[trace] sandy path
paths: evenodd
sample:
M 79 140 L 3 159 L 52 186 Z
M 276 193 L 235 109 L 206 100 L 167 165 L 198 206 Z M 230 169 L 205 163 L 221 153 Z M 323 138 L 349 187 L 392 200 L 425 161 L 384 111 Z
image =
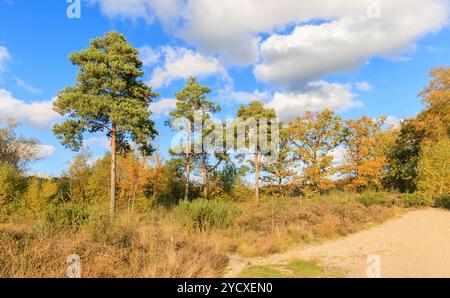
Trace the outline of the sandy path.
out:
M 275 255 L 265 258 L 258 258 L 245 260 L 232 256 L 226 276 L 231 277 L 237 276 L 242 269 L 251 264 L 273 264 L 284 263 L 294 259 L 313 260 L 328 268 L 338 269 L 349 277 L 366 277 L 368 264 L 367 259 L 368 255 L 378 255 L 381 259 L 381 277 L 450 277 L 450 211 L 429 208 L 412 211 L 376 227 L 336 240 L 330 241 L 320 245 L 293 248 L 285 253 Z

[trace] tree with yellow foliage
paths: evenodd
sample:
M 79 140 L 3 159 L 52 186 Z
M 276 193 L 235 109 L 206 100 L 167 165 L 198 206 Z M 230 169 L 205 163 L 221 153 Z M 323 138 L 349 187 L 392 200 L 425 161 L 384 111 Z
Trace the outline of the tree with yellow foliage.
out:
M 290 124 L 288 129 L 290 132 L 290 141 L 293 146 L 293 152 L 295 161 L 300 161 L 304 171 L 300 177 L 301 186 L 312 191 L 323 191 L 332 187 L 333 182 L 330 178 L 335 172 L 332 165 L 333 159 L 331 152 L 339 146 L 343 140 L 343 125 L 340 117 L 335 115 L 332 111 L 327 109 L 320 113 L 315 113 L 307 112 L 303 117 L 299 117 Z
M 87 186 L 89 178 L 91 174 L 91 170 L 89 165 L 89 161 L 91 157 L 91 153 L 87 150 L 83 150 L 82 152 L 75 156 L 75 159 L 71 163 L 67 173 L 69 180 L 69 196 L 71 201 L 79 203 L 86 203 L 89 199 L 87 192 Z
M 130 153 L 124 156 L 120 156 L 118 160 L 118 174 L 119 202 L 127 202 L 127 209 L 129 214 L 132 215 L 136 201 L 143 202 L 146 198 L 146 192 L 151 181 L 151 169 L 145 157 L 140 158 L 134 154 Z
M 22 203 L 23 216 L 28 219 L 32 219 L 37 217 L 40 213 L 44 212 L 50 202 L 50 200 L 56 196 L 58 192 L 58 185 L 54 180 L 50 179 L 44 179 L 33 177 L 29 183 L 24 199 Z
M 426 105 L 426 109 L 419 114 L 416 119 L 416 123 L 419 128 L 425 131 L 425 142 L 441 139 L 445 135 L 450 136 L 450 68 L 439 67 L 431 70 L 430 75 L 432 79 L 430 83 L 419 95 L 422 99 L 422 102 Z
M 434 144 L 424 146 L 420 157 L 418 171 L 418 189 L 423 192 L 435 197 L 450 195 L 450 137 L 444 137 L 443 139 Z
M 340 173 L 344 175 L 348 180 L 347 188 L 351 190 L 360 190 L 368 187 L 381 188 L 381 175 L 386 162 L 385 150 L 382 135 L 382 127 L 386 121 L 386 117 L 382 117 L 375 120 L 371 119 L 366 116 L 364 116 L 359 119 L 353 120 L 347 120 L 345 129 L 346 133 L 345 142 L 346 148 L 345 159 L 345 163 L 339 167 Z

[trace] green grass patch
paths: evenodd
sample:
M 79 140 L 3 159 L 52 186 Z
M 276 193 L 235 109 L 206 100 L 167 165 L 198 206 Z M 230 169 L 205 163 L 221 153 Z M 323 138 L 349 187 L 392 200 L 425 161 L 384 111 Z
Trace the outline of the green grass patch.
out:
M 241 278 L 318 278 L 335 277 L 339 277 L 339 274 L 330 272 L 318 265 L 312 262 L 309 262 L 298 260 L 291 262 L 287 264 L 273 265 L 259 265 L 249 266 L 242 271 L 239 276 Z

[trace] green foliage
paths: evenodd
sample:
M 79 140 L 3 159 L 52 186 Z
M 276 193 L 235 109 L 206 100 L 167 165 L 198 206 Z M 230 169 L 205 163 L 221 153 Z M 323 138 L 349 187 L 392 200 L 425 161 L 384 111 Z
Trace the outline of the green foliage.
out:
M 434 205 L 437 207 L 441 208 L 450 209 L 450 195 L 445 195 L 447 196 L 441 196 L 436 198 L 435 201 Z
M 56 205 L 51 205 L 48 209 L 45 215 L 45 219 L 49 226 L 55 229 L 68 228 L 72 228 L 76 229 L 83 225 L 87 224 L 89 217 L 88 211 L 86 207 L 76 203 L 69 202 Z
M 401 198 L 401 206 L 405 208 L 431 206 L 433 202 L 432 198 L 428 195 L 423 193 L 417 192 L 409 194 L 403 194 Z
M 358 195 L 357 199 L 358 201 L 359 202 L 367 207 L 375 205 L 382 206 L 387 206 L 391 203 L 390 202 L 387 198 L 386 194 L 381 192 L 366 191 Z
M 49 203 L 55 199 L 58 193 L 58 183 L 53 179 L 47 179 L 32 177 L 29 181 L 26 193 L 21 201 L 21 216 L 29 220 L 32 219 L 36 219 L 41 214 L 46 211 Z
M 232 227 L 234 223 L 234 218 L 236 214 L 237 210 L 229 208 L 229 205 L 219 200 L 211 200 L 200 199 L 190 202 L 182 201 L 174 210 L 175 214 L 179 214 L 181 218 L 185 219 L 185 224 L 192 228 L 198 229 L 200 231 L 204 231 L 216 228 L 217 229 L 226 229 Z
M 138 78 L 143 75 L 142 64 L 138 57 L 138 50 L 132 47 L 121 34 L 114 32 L 109 32 L 104 37 L 91 40 L 89 48 L 70 55 L 69 59 L 79 68 L 76 85 L 67 88 L 59 93 L 57 99 L 54 103 L 54 110 L 69 119 L 64 122 L 54 126 L 53 131 L 63 145 L 77 151 L 82 147 L 84 132 L 94 133 L 106 131 L 109 137 L 116 130 L 118 141 L 118 148 L 129 149 L 128 138 L 140 145 L 140 150 L 150 154 L 152 150 L 149 141 L 155 137 L 154 123 L 149 118 L 151 114 L 149 106 L 153 98 L 158 96 L 143 82 Z
M 256 124 L 256 131 L 251 131 L 255 129 L 252 125 L 245 125 L 244 130 L 246 138 L 246 146 L 250 146 L 250 134 L 256 134 L 256 144 L 255 153 L 259 154 L 266 151 L 271 148 L 262 148 L 263 144 L 262 140 L 259 139 L 259 136 L 266 132 L 260 132 L 260 131 L 265 123 L 267 127 L 267 145 L 270 146 L 270 142 L 272 133 L 272 129 L 271 124 L 263 121 L 275 120 L 277 116 L 275 110 L 266 108 L 262 102 L 256 101 L 252 101 L 249 105 L 245 106 L 241 106 L 237 113 L 237 117 L 244 121 L 251 120 L 258 121 L 254 124 Z M 245 148 L 237 148 L 239 151 Z
M 90 208 L 84 205 L 71 202 L 56 205 L 52 204 L 48 209 L 44 216 L 45 227 L 50 230 L 55 230 L 68 229 L 77 230 L 84 226 L 90 227 L 93 231 L 100 232 L 104 231 L 109 224 L 109 217 L 104 213 L 94 208 Z
M 195 113 L 201 112 L 208 113 L 213 113 L 221 110 L 219 106 L 215 106 L 213 102 L 207 100 L 206 97 L 212 91 L 209 87 L 201 86 L 198 82 L 195 77 L 189 77 L 187 84 L 182 91 L 176 94 L 176 98 L 177 100 L 176 105 L 177 107 L 174 111 L 170 112 L 171 119 L 184 118 L 188 119 L 189 121 L 194 122 L 194 117 Z
M 8 163 L 0 163 L 0 221 L 6 218 L 20 209 L 20 201 L 25 193 L 27 185 L 26 180 L 17 168 L 17 167 Z
M 241 272 L 239 277 L 244 278 L 307 278 L 330 277 L 334 277 L 339 276 L 339 274 L 328 272 L 323 268 L 315 263 L 298 260 L 289 262 L 288 264 L 266 265 L 256 265 L 247 267 Z
M 237 179 L 239 178 L 238 173 L 239 175 L 238 170 L 235 165 L 231 163 L 227 163 L 219 174 L 220 180 L 220 184 L 221 188 L 225 193 L 229 193 L 232 191 Z
M 267 183 L 272 184 L 277 186 L 277 192 L 280 194 L 286 194 L 288 191 L 288 184 L 292 183 L 297 173 L 294 171 L 295 165 L 294 159 L 290 142 L 289 138 L 290 132 L 287 127 L 282 127 L 280 130 L 280 136 L 279 145 L 277 149 L 277 154 L 276 158 L 274 162 L 268 163 L 263 164 L 263 170 L 268 174 L 262 178 Z
M 450 194 L 450 138 L 445 137 L 435 143 L 427 146 L 424 146 L 419 162 L 418 183 L 418 187 L 420 191 L 426 193 L 431 196 L 441 196 Z
M 387 172 L 384 178 L 384 183 L 388 188 L 397 189 L 403 193 L 406 192 L 414 192 L 417 188 L 418 165 L 420 153 L 420 149 L 424 136 L 424 132 L 417 127 L 411 119 L 402 123 L 400 132 L 395 143 L 392 147 L 388 149 L 387 158 L 388 159 Z

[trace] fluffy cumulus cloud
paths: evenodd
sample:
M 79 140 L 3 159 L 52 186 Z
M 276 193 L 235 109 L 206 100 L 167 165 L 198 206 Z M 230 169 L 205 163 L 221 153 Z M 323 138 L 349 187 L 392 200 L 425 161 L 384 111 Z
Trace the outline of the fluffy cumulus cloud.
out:
M 151 22 L 153 19 L 153 12 L 152 1 L 144 0 L 88 0 L 92 4 L 99 4 L 101 12 L 106 15 L 110 17 L 116 17 L 129 18 L 135 20 L 140 19 L 144 19 L 148 22 Z
M 266 102 L 271 98 L 271 94 L 267 91 L 263 91 L 255 90 L 251 92 L 239 91 L 234 90 L 231 86 L 227 86 L 227 87 L 219 91 L 217 98 L 217 100 L 221 101 L 227 104 L 247 104 L 253 101 L 257 101 Z
M 317 112 L 327 108 L 336 111 L 343 111 L 349 108 L 361 106 L 362 104 L 356 99 L 356 95 L 352 91 L 352 86 L 348 84 L 331 83 L 324 81 L 316 81 L 308 84 L 302 90 L 287 92 L 276 92 L 272 100 L 266 106 L 274 109 L 282 120 L 291 120 L 303 114 L 308 111 Z
M 168 98 L 169 99 L 163 99 L 157 102 L 151 103 L 149 108 L 152 113 L 157 116 L 163 115 L 167 115 L 168 113 L 176 108 L 176 101 L 177 100 Z
M 10 56 L 9 52 L 6 47 L 2 46 L 0 46 L 0 72 L 2 72 L 6 70 L 6 64 L 9 59 L 10 61 L 11 56 Z
M 228 77 L 226 70 L 216 58 L 204 56 L 187 48 L 175 47 L 166 46 L 162 49 L 164 60 L 163 65 L 154 68 L 151 78 L 148 84 L 154 88 L 158 88 L 169 85 L 173 81 L 179 79 L 185 79 L 190 76 L 196 76 L 202 78 L 214 75 L 219 75 L 227 79 Z
M 382 2 L 380 18 L 356 17 L 346 17 L 316 25 L 309 25 L 297 26 L 290 34 L 273 34 L 261 44 L 261 51 L 263 62 L 255 67 L 254 73 L 257 78 L 265 82 L 270 82 L 293 89 L 297 88 L 309 80 L 318 78 L 331 73 L 339 73 L 353 69 L 375 56 L 394 57 L 411 48 L 417 38 L 429 32 L 438 30 L 447 22 L 448 10 L 442 1 L 427 1 L 426 5 L 421 1 L 410 0 L 412 1 L 388 1 Z
M 156 15 L 160 19 L 165 26 L 170 25 L 172 19 L 176 18 L 182 7 L 183 1 L 179 0 L 88 0 L 91 5 L 98 4 L 102 13 L 111 18 L 119 18 L 128 19 L 135 21 L 142 19 L 149 23 L 153 22 Z
M 279 90 L 285 90 L 275 94 L 271 104 L 286 115 L 309 109 L 335 108 L 339 110 L 354 106 L 356 101 L 348 86 L 324 83 L 321 79 L 329 75 L 351 71 L 367 63 L 372 57 L 382 57 L 396 61 L 413 49 L 420 38 L 430 33 L 440 31 L 449 21 L 449 0 L 320 0 L 310 1 L 288 0 L 233 0 L 227 1 L 205 0 L 91 0 L 99 3 L 103 13 L 111 17 L 143 18 L 148 21 L 159 20 L 169 35 L 184 40 L 199 52 L 169 48 L 165 64 L 155 69 L 150 83 L 155 87 L 168 85 L 172 80 L 192 75 L 207 76 L 224 71 L 222 65 L 252 65 L 255 78 Z M 248 94 L 231 94 L 239 102 L 247 102 Z M 370 85 L 362 83 L 355 88 L 360 91 L 371 91 Z M 290 112 L 296 108 L 300 110 Z
M 384 56 L 394 54 L 409 48 L 415 40 L 426 33 L 440 29 L 448 20 L 448 0 L 398 0 L 394 1 L 376 0 L 321 0 L 309 1 L 287 0 L 235 0 L 231 1 L 199 0 L 90 0 L 100 3 L 102 12 L 111 17 L 143 18 L 149 20 L 156 17 L 164 24 L 170 23 L 171 33 L 193 44 L 203 53 L 217 53 L 229 63 L 246 65 L 257 63 L 260 57 L 259 46 L 261 45 L 261 54 L 264 61 L 255 71 L 262 79 L 286 83 L 274 74 L 276 68 L 285 65 L 292 65 L 287 60 L 300 64 L 297 69 L 306 69 L 300 72 L 301 77 L 320 76 L 324 70 L 341 71 L 356 66 L 374 55 Z M 321 66 L 322 71 L 309 69 L 308 64 L 317 63 Z M 289 34 L 279 34 L 293 25 L 295 29 Z M 261 37 L 270 34 L 266 41 Z M 329 57 L 336 54 L 335 60 Z M 319 20 L 323 22 L 312 22 Z
M 12 120 L 31 127 L 44 130 L 49 128 L 50 124 L 60 118 L 59 114 L 53 111 L 52 106 L 52 101 L 33 102 L 29 103 L 20 100 L 13 97 L 11 93 L 4 89 L 0 89 L 0 123 L 5 123 Z

